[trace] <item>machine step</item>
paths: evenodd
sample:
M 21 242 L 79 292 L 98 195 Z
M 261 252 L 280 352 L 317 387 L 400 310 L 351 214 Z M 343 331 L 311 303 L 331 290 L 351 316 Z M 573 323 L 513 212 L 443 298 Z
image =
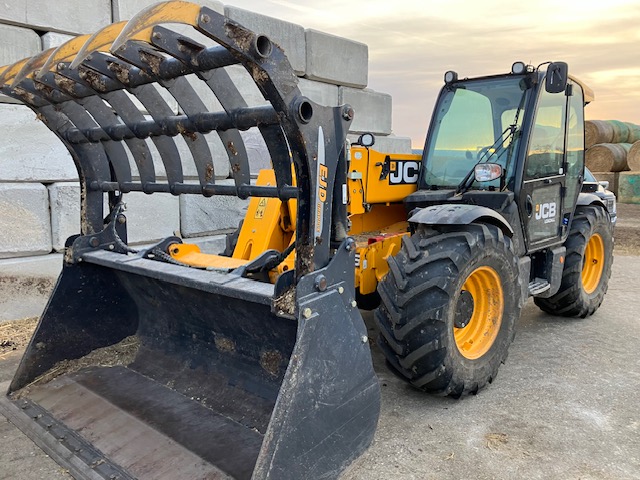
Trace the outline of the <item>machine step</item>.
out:
M 537 276 L 534 280 L 529 283 L 529 294 L 532 296 L 538 295 L 550 289 L 551 285 L 546 279 L 538 278 Z

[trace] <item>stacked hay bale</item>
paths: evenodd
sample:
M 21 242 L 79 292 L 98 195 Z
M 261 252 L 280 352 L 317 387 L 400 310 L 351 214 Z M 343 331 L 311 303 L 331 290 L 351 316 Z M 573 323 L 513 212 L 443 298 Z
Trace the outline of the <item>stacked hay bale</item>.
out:
M 588 120 L 585 125 L 585 142 L 586 152 L 585 159 L 587 167 L 593 172 L 599 180 L 605 180 L 609 182 L 609 188 L 617 195 L 620 202 L 627 203 L 640 203 L 640 125 L 616 120 Z

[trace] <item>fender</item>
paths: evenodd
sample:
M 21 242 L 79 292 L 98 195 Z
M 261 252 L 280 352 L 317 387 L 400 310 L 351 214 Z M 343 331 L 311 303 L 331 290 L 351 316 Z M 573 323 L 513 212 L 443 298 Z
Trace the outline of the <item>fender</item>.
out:
M 597 205 L 601 206 L 607 210 L 607 206 L 602 202 L 601 198 L 594 194 L 590 193 L 586 193 L 580 192 L 575 206 L 580 206 Z
M 514 232 L 508 221 L 502 215 L 491 209 L 483 206 L 463 204 L 442 204 L 413 210 L 410 215 L 409 222 L 427 225 L 467 225 L 478 220 L 495 225 L 501 229 L 505 235 L 512 237 Z

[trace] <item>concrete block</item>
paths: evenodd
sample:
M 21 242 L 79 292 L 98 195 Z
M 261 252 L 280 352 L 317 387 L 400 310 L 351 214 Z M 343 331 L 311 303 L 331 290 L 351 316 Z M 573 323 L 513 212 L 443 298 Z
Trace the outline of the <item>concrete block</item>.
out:
M 112 0 L 112 8 L 113 22 L 117 22 L 130 19 L 145 8 L 159 2 L 156 0 Z M 215 0 L 190 0 L 194 3 L 208 7 L 220 13 L 224 13 L 224 7 L 223 3 Z
M 192 240 L 189 240 L 188 243 L 193 243 L 197 245 L 200 249 L 202 253 L 211 254 L 220 254 L 225 250 L 226 246 L 226 234 L 219 235 L 210 236 L 202 237 L 197 237 Z
M 382 93 L 367 89 L 357 89 L 346 87 L 340 87 L 339 92 L 339 104 L 349 104 L 355 109 L 355 116 L 350 128 L 350 132 L 370 132 L 375 134 L 386 135 L 391 134 L 392 128 L 392 97 L 388 94 Z
M 620 172 L 619 177 L 617 199 L 621 203 L 625 203 L 640 204 L 640 172 Z
M 49 32 L 42 35 L 41 40 L 42 46 L 42 50 L 45 50 L 60 46 L 75 37 L 70 35 L 53 32 Z
M 30 29 L 9 25 L 4 25 L 0 24 L 0 66 L 8 65 L 22 59 L 36 54 L 41 51 L 41 43 L 40 38 L 37 33 Z
M 328 106 L 338 106 L 339 87 L 338 86 L 302 78 L 299 78 L 299 88 L 303 95 L 307 96 L 311 100 L 321 105 Z
M 217 133 L 213 132 L 204 135 L 211 150 L 214 167 L 214 175 L 215 179 L 225 179 L 229 177 L 230 169 L 229 157 Z M 173 137 L 182 158 L 183 171 L 185 178 L 194 180 L 198 179 L 198 175 L 196 165 L 190 150 L 185 140 L 181 137 Z
M 368 80 L 368 45 L 358 42 L 308 28 L 305 33 L 306 39 L 306 71 L 305 76 L 310 79 L 339 85 L 363 88 L 367 86 Z
M 259 130 L 255 127 L 241 133 L 246 147 L 249 160 L 250 170 L 252 177 L 256 177 L 261 169 L 271 169 L 272 167 L 270 154 L 263 138 Z
M 174 114 L 178 114 L 179 111 L 177 102 L 175 98 L 171 95 L 167 89 L 161 87 L 156 84 L 153 84 L 160 95 L 165 101 Z M 132 95 L 127 93 L 127 94 L 132 101 L 141 112 L 146 115 L 148 112 L 146 108 L 136 97 Z
M 180 230 L 179 198 L 168 194 L 155 194 L 149 195 L 139 192 L 125 194 L 123 200 L 126 205 L 125 215 L 127 219 L 127 226 L 128 244 L 134 244 L 145 243 L 158 241 L 174 234 Z
M 49 202 L 47 189 L 44 185 L 37 183 L 29 184 L 0 184 L 0 258 L 6 258 L 45 254 L 50 253 L 52 248 L 51 229 L 49 211 Z
M 375 144 L 371 148 L 374 150 L 385 153 L 404 154 L 412 154 L 411 138 L 407 137 L 391 135 L 385 136 L 377 135 L 375 138 Z M 348 140 L 353 143 L 358 140 L 359 135 L 355 134 L 348 135 Z
M 75 2 L 44 2 L 40 0 L 14 0 L 10 2 L 4 2 L 0 14 L 0 19 L 46 31 L 56 31 L 68 33 L 92 33 L 111 23 L 111 0 L 86 0 L 81 3 Z M 8 4 L 12 4 L 7 10 Z
M 49 198 L 51 217 L 52 245 L 55 252 L 63 252 L 66 240 L 72 235 L 80 234 L 80 187 L 78 182 L 62 182 L 48 185 Z
M 225 70 L 228 74 L 232 83 L 236 87 L 248 106 L 258 106 L 267 105 L 268 101 L 264 97 L 246 70 L 240 65 L 225 67 Z M 212 112 L 223 111 L 223 108 L 215 95 L 207 84 L 199 79 L 194 75 L 190 75 L 186 77 L 198 96 L 206 106 L 207 110 Z M 184 111 L 178 106 L 179 112 Z
M 208 198 L 196 195 L 180 195 L 180 224 L 183 237 L 196 237 L 210 235 L 217 232 L 236 229 L 239 223 L 244 217 L 249 201 L 231 196 L 214 196 Z M 234 185 L 232 180 L 223 180 L 218 183 Z
M 7 95 L 0 94 L 0 104 L 22 104 L 22 102 L 18 100 L 11 97 L 5 96 Z
M 246 102 L 248 106 L 259 106 L 268 104 L 268 101 L 264 97 L 247 71 L 242 65 L 234 65 L 225 68 L 232 81 Z
M 72 181 L 78 179 L 77 171 L 69 153 L 62 143 L 36 116 L 28 107 L 21 105 L 0 105 L 0 129 L 3 139 L 0 143 L 0 181 L 52 182 L 59 181 Z
M 28 0 L 13 0 L 9 1 L 2 2 L 2 8 L 0 8 L 0 22 L 5 23 L 11 23 L 26 24 L 27 14 L 27 6 Z
M 92 33 L 112 23 L 110 0 L 84 0 L 80 3 L 74 2 L 44 2 L 40 0 L 27 0 L 26 24 L 33 27 L 44 30 L 79 34 Z
M 283 49 L 292 67 L 296 73 L 301 76 L 305 74 L 307 62 L 306 57 L 308 49 L 305 49 L 305 31 L 302 26 L 232 6 L 226 4 L 225 9 L 225 14 L 231 19 L 254 31 L 259 34 L 264 34 Z

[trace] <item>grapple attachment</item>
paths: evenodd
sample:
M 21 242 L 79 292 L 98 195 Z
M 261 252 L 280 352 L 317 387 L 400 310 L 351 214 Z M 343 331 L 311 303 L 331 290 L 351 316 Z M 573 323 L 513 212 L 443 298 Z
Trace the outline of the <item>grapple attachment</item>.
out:
M 127 23 L 116 24 L 0 70 L 0 91 L 26 103 L 68 148 L 78 169 L 81 187 L 81 234 L 68 240 L 63 271 L 1 406 L 2 412 L 77 478 L 210 478 L 299 479 L 334 478 L 370 444 L 379 416 L 380 392 L 372 366 L 366 330 L 354 300 L 354 242 L 345 235 L 346 213 L 341 194 L 346 172 L 344 146 L 353 111 L 348 107 L 324 107 L 302 96 L 292 69 L 280 46 L 211 9 L 176 0 L 151 6 Z M 161 247 L 181 240 L 171 237 L 156 247 L 137 252 L 126 243 L 127 220 L 122 209 L 123 195 L 136 191 L 151 194 L 296 198 L 295 268 L 280 276 L 274 286 L 258 273 L 283 255 L 269 250 L 252 262 L 206 269 L 189 268 L 165 254 Z M 268 148 L 276 178 L 274 186 L 252 186 L 243 131 L 259 132 Z M 216 184 L 210 135 L 218 135 L 235 184 Z M 238 87 L 248 79 L 265 101 L 249 105 Z

